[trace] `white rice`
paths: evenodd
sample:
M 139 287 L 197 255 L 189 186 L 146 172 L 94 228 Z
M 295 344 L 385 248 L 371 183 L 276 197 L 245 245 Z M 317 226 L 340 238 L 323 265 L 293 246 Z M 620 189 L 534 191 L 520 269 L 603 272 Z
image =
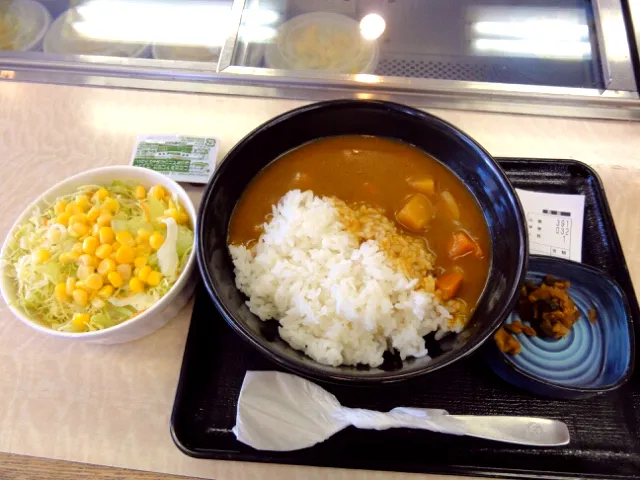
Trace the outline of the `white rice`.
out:
M 423 336 L 434 331 L 460 331 L 462 326 L 450 321 L 451 315 L 434 294 L 415 289 L 417 281 L 391 269 L 386 256 L 372 240 L 359 244 L 354 235 L 344 229 L 333 201 L 329 198 L 321 198 L 308 191 L 293 190 L 287 193 L 273 209 L 273 217 L 264 227 L 264 232 L 251 250 L 241 246 L 229 246 L 235 269 L 236 285 L 249 298 L 247 304 L 252 312 L 263 320 L 278 319 L 280 324 L 280 336 L 294 348 L 302 351 L 318 362 L 334 366 L 364 364 L 375 367 L 383 363 L 383 353 L 391 348 L 397 350 L 402 358 L 427 356 Z

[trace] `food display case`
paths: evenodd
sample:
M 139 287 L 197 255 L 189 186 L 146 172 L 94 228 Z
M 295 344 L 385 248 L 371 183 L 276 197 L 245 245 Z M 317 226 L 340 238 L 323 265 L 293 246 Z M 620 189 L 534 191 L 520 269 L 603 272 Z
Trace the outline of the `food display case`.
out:
M 523 113 L 640 119 L 638 87 L 638 39 L 640 35 L 640 6 L 633 0 L 291 0 L 0 0 L 0 78 L 9 80 L 278 97 L 316 100 L 341 97 L 390 99 L 425 106 Z

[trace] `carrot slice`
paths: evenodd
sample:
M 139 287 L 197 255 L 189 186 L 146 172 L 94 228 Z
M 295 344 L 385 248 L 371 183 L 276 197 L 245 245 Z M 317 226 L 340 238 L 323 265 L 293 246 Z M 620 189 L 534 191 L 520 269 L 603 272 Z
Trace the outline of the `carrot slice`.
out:
M 442 294 L 442 298 L 445 300 L 455 297 L 462 284 L 463 280 L 463 275 L 460 273 L 455 271 L 449 273 L 443 274 L 436 278 L 436 288 L 440 290 Z
M 458 231 L 453 234 L 448 245 L 448 254 L 449 258 L 454 259 L 467 255 L 469 253 L 474 252 L 481 257 L 482 253 L 474 240 L 469 237 L 464 231 Z

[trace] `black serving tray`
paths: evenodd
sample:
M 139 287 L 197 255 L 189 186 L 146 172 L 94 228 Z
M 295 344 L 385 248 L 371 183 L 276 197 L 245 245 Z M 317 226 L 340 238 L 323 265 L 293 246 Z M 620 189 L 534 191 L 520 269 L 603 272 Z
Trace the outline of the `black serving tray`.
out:
M 171 434 L 178 447 L 188 455 L 203 458 L 414 472 L 425 472 L 524 478 L 585 477 L 640 478 L 640 384 L 637 372 L 626 385 L 613 392 L 585 400 L 564 401 L 540 398 L 511 386 L 498 378 L 484 361 L 481 352 L 444 369 L 404 383 L 374 387 L 323 385 L 346 406 L 386 411 L 398 405 L 445 409 L 454 414 L 543 416 L 565 421 L 570 429 L 571 444 L 558 448 L 532 448 L 408 429 L 397 429 L 375 432 L 347 428 L 322 444 L 300 451 L 281 453 L 257 451 L 237 441 L 231 430 L 235 424 L 236 404 L 246 370 L 280 370 L 236 335 L 217 312 L 202 287 L 198 292 L 186 345 L 181 373 L 171 420 Z M 640 310 L 600 179 L 591 168 L 579 162 L 567 160 L 501 159 L 500 163 L 515 187 L 554 193 L 582 194 L 586 196 L 582 261 L 609 274 L 621 285 L 630 302 L 637 337 L 639 332 Z

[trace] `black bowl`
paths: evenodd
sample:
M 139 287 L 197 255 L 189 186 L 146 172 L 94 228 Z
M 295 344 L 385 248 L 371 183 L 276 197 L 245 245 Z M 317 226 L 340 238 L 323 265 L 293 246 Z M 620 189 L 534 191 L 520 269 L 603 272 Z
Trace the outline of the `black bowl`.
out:
M 375 383 L 399 381 L 439 369 L 469 355 L 488 339 L 511 311 L 526 270 L 528 246 L 524 215 L 516 193 L 503 172 L 489 154 L 466 134 L 436 117 L 412 108 L 387 102 L 341 100 L 308 105 L 281 115 L 258 127 L 233 148 L 218 167 L 206 189 L 200 209 L 197 227 L 197 256 L 204 283 L 220 313 L 237 333 L 273 361 L 297 373 L 324 381 L 345 381 L 353 383 Z M 432 155 L 455 173 L 474 195 L 486 218 L 491 239 L 491 264 L 487 283 L 469 325 L 462 333 L 445 339 L 429 350 L 440 355 L 434 358 L 409 359 L 396 366 L 384 364 L 381 368 L 333 367 L 320 364 L 292 348 L 277 336 L 269 325 L 251 313 L 245 303 L 246 298 L 235 286 L 233 267 L 227 247 L 228 225 L 235 206 L 244 189 L 261 169 L 283 154 L 310 141 L 324 137 L 355 134 L 378 136 L 404 141 Z

